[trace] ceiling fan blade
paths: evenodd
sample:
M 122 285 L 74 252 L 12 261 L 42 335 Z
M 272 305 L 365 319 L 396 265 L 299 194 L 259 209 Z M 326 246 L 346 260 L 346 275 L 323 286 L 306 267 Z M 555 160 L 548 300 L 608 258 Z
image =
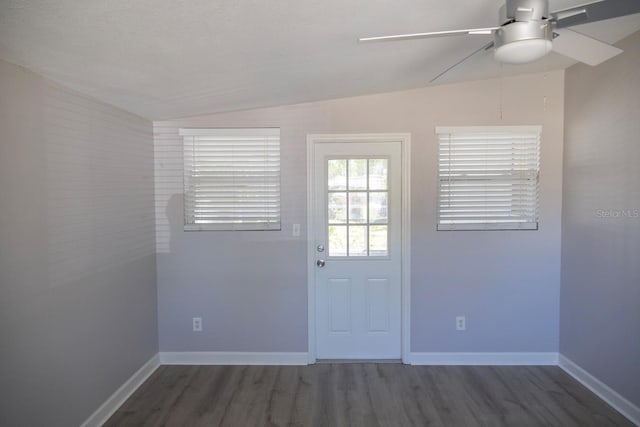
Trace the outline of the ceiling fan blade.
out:
M 471 59 L 484 54 L 495 46 L 493 41 L 485 45 L 468 55 L 433 78 L 429 83 L 433 83 L 441 79 L 446 75 L 453 71 L 457 69 L 462 69 L 461 65 L 473 62 Z
M 443 31 L 422 33 L 418 33 L 395 35 L 371 37 L 360 38 L 359 42 L 384 41 L 388 41 L 405 40 L 427 38 L 461 35 L 488 35 L 493 34 L 494 31 L 501 27 L 489 27 L 487 28 L 467 29 L 448 31 Z
M 562 10 L 556 11 L 551 13 L 552 18 L 556 23 L 556 28 L 565 28 L 570 26 L 589 23 L 633 14 L 640 13 L 640 1 L 636 0 L 601 0 Z
M 553 51 L 568 57 L 590 65 L 595 66 L 621 53 L 621 49 L 568 29 L 556 29 L 555 31 L 559 36 L 553 40 Z

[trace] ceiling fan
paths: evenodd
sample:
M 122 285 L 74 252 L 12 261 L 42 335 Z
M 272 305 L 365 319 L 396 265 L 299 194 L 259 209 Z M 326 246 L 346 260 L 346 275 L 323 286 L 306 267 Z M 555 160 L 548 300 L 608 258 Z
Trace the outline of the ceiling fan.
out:
M 549 13 L 548 0 L 508 0 L 499 10 L 499 26 L 492 27 L 381 36 L 360 38 L 360 42 L 394 41 L 427 38 L 463 35 L 493 35 L 494 40 L 471 54 L 431 80 L 433 82 L 450 70 L 480 52 L 485 52 L 493 49 L 495 59 L 503 63 L 522 64 L 534 61 L 543 57 L 553 51 L 593 66 L 605 61 L 622 52 L 618 48 L 570 30 L 568 27 L 634 14 L 640 12 L 640 0 L 600 0 Z

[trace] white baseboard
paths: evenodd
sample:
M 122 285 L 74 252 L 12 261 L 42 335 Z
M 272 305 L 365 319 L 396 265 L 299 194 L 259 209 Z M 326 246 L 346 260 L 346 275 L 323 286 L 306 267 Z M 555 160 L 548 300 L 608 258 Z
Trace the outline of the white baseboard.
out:
M 307 365 L 309 362 L 309 357 L 307 352 L 160 352 L 160 363 L 164 365 Z
M 160 365 L 160 359 L 157 353 L 150 359 L 107 399 L 88 419 L 81 424 L 81 427 L 98 427 L 103 425 L 116 411 Z
M 588 372 L 571 360 L 564 356 L 560 355 L 558 364 L 563 370 L 598 396 L 635 424 L 640 426 L 640 408 L 625 398 Z
M 462 352 L 413 352 L 409 354 L 407 362 L 412 365 L 558 365 L 558 353 L 552 352 L 480 352 L 476 353 Z

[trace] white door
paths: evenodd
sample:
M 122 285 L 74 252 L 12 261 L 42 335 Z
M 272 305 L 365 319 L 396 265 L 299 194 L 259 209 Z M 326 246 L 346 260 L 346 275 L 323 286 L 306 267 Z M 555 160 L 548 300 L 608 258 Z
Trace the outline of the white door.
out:
M 315 264 L 316 316 L 316 358 L 322 359 L 401 359 L 401 226 L 401 175 L 401 141 L 365 142 L 315 142 L 314 147 L 314 208 L 313 219 Z

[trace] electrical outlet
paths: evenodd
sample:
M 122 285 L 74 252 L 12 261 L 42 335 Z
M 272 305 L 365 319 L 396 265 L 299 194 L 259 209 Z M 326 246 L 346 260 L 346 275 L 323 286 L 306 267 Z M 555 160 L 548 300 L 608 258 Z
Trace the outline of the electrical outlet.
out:
M 300 235 L 300 224 L 293 224 L 292 229 L 292 233 L 293 237 L 299 237 Z
M 196 332 L 201 332 L 203 329 L 202 322 L 202 318 L 200 317 L 194 317 L 193 320 L 193 331 Z
M 466 317 L 464 316 L 457 316 L 456 319 L 456 330 L 461 331 L 467 330 L 466 329 Z

